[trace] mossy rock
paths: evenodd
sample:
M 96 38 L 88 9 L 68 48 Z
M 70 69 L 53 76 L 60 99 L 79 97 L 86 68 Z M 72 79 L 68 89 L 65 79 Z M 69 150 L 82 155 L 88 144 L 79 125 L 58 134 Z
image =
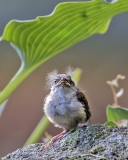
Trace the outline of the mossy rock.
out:
M 108 127 L 100 124 L 96 124 L 83 128 L 79 128 L 74 131 L 73 132 L 66 135 L 61 139 L 56 142 L 51 146 L 44 151 L 43 152 L 43 148 L 44 144 L 41 143 L 30 145 L 26 147 L 19 149 L 14 152 L 9 154 L 1 159 L 4 160 L 78 160 L 128 160 L 128 128 L 120 127 Z

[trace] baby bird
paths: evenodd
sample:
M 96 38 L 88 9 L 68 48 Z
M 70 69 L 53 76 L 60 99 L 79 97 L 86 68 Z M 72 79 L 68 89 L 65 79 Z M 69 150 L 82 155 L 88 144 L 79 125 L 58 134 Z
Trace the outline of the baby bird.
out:
M 52 140 L 43 148 L 45 149 L 68 132 L 73 130 L 77 128 L 78 127 L 82 127 L 86 125 L 87 125 L 91 115 L 89 107 L 88 102 L 84 94 L 76 87 L 74 82 L 72 80 L 70 75 L 64 74 L 50 74 L 48 83 L 50 86 L 51 90 L 47 97 L 46 96 L 44 107 L 44 111 L 49 120 L 57 127 L 59 127 L 63 129 L 64 131 L 58 135 L 52 138 Z

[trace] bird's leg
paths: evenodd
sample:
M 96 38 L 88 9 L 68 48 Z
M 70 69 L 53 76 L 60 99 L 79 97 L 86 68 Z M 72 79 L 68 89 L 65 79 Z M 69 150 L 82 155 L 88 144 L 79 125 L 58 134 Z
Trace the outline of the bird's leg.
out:
M 57 140 L 64 136 L 64 135 L 69 131 L 65 130 L 64 131 L 57 135 L 52 138 L 51 141 L 53 143 Z
M 65 135 L 65 134 L 69 131 L 65 130 L 64 131 L 57 135 L 53 137 L 49 143 L 44 146 L 43 150 L 45 150 L 46 149 L 56 141 Z
M 80 128 L 87 126 L 89 122 L 89 120 L 85 123 L 79 123 L 78 126 Z

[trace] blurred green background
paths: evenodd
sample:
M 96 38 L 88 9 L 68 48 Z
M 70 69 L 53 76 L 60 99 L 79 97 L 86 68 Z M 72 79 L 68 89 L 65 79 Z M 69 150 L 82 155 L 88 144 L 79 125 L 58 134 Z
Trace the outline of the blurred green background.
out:
M 128 97 L 127 77 L 128 73 L 128 13 L 123 13 L 125 14 L 118 15 L 113 19 L 109 28 L 106 34 L 102 35 L 95 35 L 90 38 L 83 41 L 55 56 L 46 62 L 33 72 L 13 93 L 9 98 L 9 100 L 3 114 L 0 118 L 0 157 L 6 154 L 15 150 L 23 145 L 34 128 L 43 115 L 43 104 L 45 96 L 48 94 L 48 90 L 46 90 L 45 83 L 45 78 L 48 72 L 50 72 L 54 69 L 58 69 L 60 73 L 64 72 L 67 66 L 71 66 L 75 68 L 79 67 L 83 70 L 83 74 L 80 81 L 79 86 L 85 93 L 88 99 L 92 113 L 91 123 L 104 123 L 106 120 L 106 115 L 105 110 L 107 105 L 113 103 L 113 99 L 111 91 L 109 87 L 105 81 L 114 79 L 117 74 L 120 73 L 126 76 L 126 80 L 121 82 L 120 86 L 124 88 L 125 92 L 122 98 L 120 98 L 119 103 L 122 107 L 127 107 Z M 35 18 L 38 16 L 42 16 L 50 14 L 53 10 L 57 3 L 65 1 L 63 0 L 35 0 L 37 1 L 29 0 L 0 0 L 0 35 L 2 35 L 5 26 L 9 21 L 13 19 L 24 20 L 30 20 Z M 17 71 L 20 66 L 20 60 L 15 50 L 11 47 L 9 43 L 5 42 L 0 42 L 0 90 L 2 90 Z M 62 130 L 55 128 L 51 123 L 47 131 L 52 135 L 55 135 Z

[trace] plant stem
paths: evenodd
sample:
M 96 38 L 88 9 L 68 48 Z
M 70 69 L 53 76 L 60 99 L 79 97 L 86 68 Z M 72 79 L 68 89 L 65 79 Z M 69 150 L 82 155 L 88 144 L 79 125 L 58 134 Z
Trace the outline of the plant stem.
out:
M 46 116 L 44 115 L 41 119 L 40 121 L 30 136 L 24 145 L 25 146 L 36 143 L 44 132 L 48 126 L 50 122 Z
M 33 68 L 27 68 L 23 65 L 22 64 L 19 70 L 16 74 L 11 80 L 8 84 L 0 94 L 0 104 L 2 104 L 10 95 L 21 82 L 31 73 L 32 69 Z
M 80 68 L 76 68 L 74 71 L 74 77 L 73 75 L 72 79 L 76 84 L 78 83 L 80 79 L 82 74 L 82 70 Z
M 114 101 L 114 105 L 112 106 L 117 107 L 118 106 L 118 102 L 116 94 L 116 91 L 113 85 L 110 85 L 110 86 L 112 90 Z

